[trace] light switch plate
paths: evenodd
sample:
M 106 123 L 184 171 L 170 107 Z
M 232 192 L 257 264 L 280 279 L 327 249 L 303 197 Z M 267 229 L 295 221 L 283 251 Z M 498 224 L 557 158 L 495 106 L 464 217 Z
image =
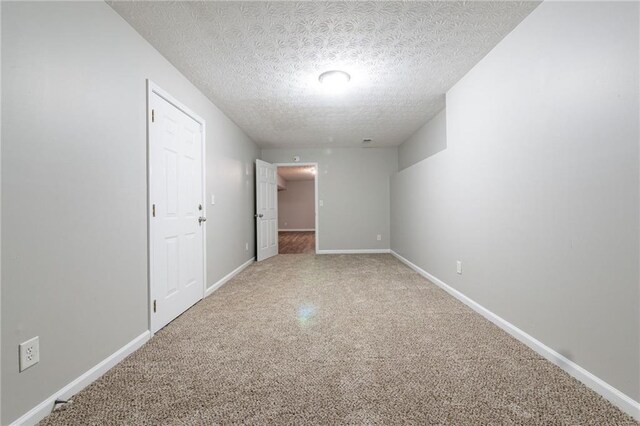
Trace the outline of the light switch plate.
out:
M 457 274 L 462 274 L 462 263 L 461 261 L 457 261 L 456 266 L 456 270 Z
M 212 194 L 211 197 L 211 204 L 214 205 L 215 205 L 215 195 Z

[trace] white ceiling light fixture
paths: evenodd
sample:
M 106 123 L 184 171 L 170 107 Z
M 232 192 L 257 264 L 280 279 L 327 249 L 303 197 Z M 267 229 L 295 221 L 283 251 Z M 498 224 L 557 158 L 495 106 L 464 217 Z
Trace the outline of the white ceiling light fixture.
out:
M 318 79 L 321 84 L 330 91 L 335 92 L 343 90 L 351 79 L 351 76 L 347 72 L 339 70 L 332 70 L 321 73 Z

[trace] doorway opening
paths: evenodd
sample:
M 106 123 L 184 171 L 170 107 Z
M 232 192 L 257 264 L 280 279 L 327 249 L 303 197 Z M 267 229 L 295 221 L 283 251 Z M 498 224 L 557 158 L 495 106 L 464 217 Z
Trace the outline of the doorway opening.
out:
M 295 163 L 291 164 L 277 164 L 277 194 L 278 216 L 278 254 L 293 254 L 316 253 L 318 244 L 317 234 L 318 230 L 317 211 L 317 176 L 318 168 L 316 163 Z

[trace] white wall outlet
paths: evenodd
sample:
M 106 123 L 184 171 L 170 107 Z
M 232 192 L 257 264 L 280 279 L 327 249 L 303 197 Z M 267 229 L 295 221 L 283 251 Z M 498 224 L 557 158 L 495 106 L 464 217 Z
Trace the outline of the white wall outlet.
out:
M 323 207 L 323 200 L 319 200 L 319 206 L 322 207 Z
M 249 244 L 247 241 L 245 244 L 245 251 L 248 251 L 249 249 Z
M 457 274 L 462 274 L 462 263 L 461 261 L 457 261 L 456 264 L 456 270 Z
M 39 362 L 39 337 L 37 336 L 19 345 L 19 371 L 21 372 L 34 365 Z
M 377 241 L 381 241 L 381 234 L 377 234 Z
M 211 204 L 214 205 L 215 205 L 215 195 L 213 194 L 211 194 Z

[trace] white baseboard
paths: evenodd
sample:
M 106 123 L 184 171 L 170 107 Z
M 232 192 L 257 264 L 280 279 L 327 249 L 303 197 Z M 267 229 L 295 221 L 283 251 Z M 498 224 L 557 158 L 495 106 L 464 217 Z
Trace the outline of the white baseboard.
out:
M 620 391 L 580 366 L 544 344 L 509 322 L 485 308 L 465 295 L 419 267 L 392 250 L 392 254 L 402 262 L 432 282 L 440 287 L 484 317 L 529 347 L 552 363 L 561 368 L 569 374 L 605 398 L 623 411 L 636 419 L 640 421 L 640 403 Z
M 208 297 L 214 292 L 225 284 L 235 276 L 243 270 L 249 266 L 255 261 L 255 257 L 250 259 L 241 265 L 219 280 L 213 285 L 206 289 L 204 297 Z
M 315 232 L 315 229 L 279 229 L 278 232 Z
M 129 355 L 138 349 L 150 339 L 151 335 L 149 331 L 145 331 L 126 345 L 55 393 L 43 401 L 35 407 L 13 422 L 11 425 L 20 426 L 31 426 L 36 424 L 50 414 L 54 406 L 54 402 L 58 399 L 68 400 L 74 395 L 96 380 Z M 205 291 L 205 297 L 207 297 L 244 269 L 253 263 L 256 258 L 252 258 L 244 263 L 221 279 Z
M 12 425 L 31 426 L 36 424 L 47 416 L 53 410 L 55 399 L 62 399 L 67 400 L 90 384 L 96 380 L 121 361 L 139 348 L 150 339 L 150 332 L 146 331 L 140 335 L 111 355 L 49 397 L 12 423 Z
M 356 249 L 352 250 L 350 249 L 348 250 L 318 250 L 316 254 L 369 254 L 386 253 L 390 253 L 390 249 Z

